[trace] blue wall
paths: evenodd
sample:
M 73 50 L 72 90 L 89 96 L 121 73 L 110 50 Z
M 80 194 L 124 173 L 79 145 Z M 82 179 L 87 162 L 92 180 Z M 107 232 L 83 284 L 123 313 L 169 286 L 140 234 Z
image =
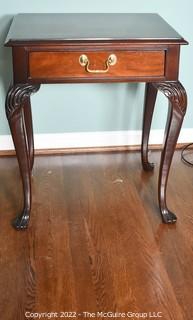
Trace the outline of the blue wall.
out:
M 143 104 L 144 84 L 107 84 L 43 85 L 38 93 L 32 97 L 35 132 L 40 133 L 74 132 L 91 131 L 127 130 L 129 129 L 136 130 L 141 128 L 142 111 Z M 10 134 L 4 112 L 4 103 L 5 95 L 11 76 L 11 49 L 3 47 L 3 42 L 5 38 L 13 15 L 22 12 L 154 12 L 158 13 L 166 20 L 185 38 L 190 42 L 190 46 L 183 46 L 181 52 L 180 79 L 187 90 L 189 101 L 189 108 L 184 123 L 184 128 L 191 128 L 193 125 L 193 78 L 192 74 L 193 70 L 193 21 L 192 17 L 193 7 L 193 2 L 190 0 L 178 1 L 172 0 L 168 1 L 164 0 L 133 1 L 121 0 L 117 1 L 101 0 L 94 1 L 84 0 L 81 1 L 75 0 L 68 1 L 62 0 L 53 1 L 49 0 L 33 0 L 32 2 L 21 0 L 16 1 L 13 0 L 6 2 L 1 1 L 0 8 L 0 120 L 0 134 Z M 166 115 L 167 106 L 165 98 L 159 94 L 153 124 L 153 128 L 159 129 L 163 127 Z

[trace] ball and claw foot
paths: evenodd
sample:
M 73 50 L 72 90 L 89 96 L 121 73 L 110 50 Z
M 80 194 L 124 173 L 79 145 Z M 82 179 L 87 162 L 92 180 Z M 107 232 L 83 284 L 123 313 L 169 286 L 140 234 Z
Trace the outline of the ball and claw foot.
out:
M 23 230 L 27 229 L 29 222 L 30 218 L 29 211 L 27 210 L 25 210 L 21 215 L 16 217 L 13 221 L 12 223 L 13 227 L 17 230 Z
M 161 211 L 162 215 L 162 219 L 164 223 L 168 224 L 172 224 L 176 223 L 177 219 L 176 215 L 170 211 L 165 209 Z
M 154 163 L 146 162 L 144 162 L 143 165 L 143 169 L 146 171 L 152 171 L 154 168 Z

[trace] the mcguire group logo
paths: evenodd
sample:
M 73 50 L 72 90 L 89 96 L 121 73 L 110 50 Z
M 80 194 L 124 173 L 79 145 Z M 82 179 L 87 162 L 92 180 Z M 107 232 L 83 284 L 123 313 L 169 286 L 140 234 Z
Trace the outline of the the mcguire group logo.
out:
M 84 319 L 85 318 L 121 318 L 140 319 L 140 318 L 145 319 L 151 318 L 152 319 L 158 319 L 163 317 L 163 316 L 162 312 L 137 312 L 135 313 L 130 311 L 126 312 L 114 312 L 108 311 L 110 312 L 95 312 L 97 313 L 83 312 Z

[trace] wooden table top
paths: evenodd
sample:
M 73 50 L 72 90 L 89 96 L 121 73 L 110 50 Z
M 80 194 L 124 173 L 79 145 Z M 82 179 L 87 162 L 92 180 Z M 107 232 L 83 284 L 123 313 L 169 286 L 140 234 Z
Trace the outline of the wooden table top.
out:
M 174 43 L 186 44 L 187 42 L 163 19 L 158 14 L 148 13 L 68 13 L 62 14 L 48 13 L 40 14 L 19 14 L 15 16 L 12 23 L 6 40 L 5 45 L 10 46 L 19 45 L 26 41 L 30 42 L 45 41 L 50 42 L 81 41 L 126 41 L 131 42 L 136 41 L 140 42 L 141 41 L 161 42 L 162 43 L 170 41 Z

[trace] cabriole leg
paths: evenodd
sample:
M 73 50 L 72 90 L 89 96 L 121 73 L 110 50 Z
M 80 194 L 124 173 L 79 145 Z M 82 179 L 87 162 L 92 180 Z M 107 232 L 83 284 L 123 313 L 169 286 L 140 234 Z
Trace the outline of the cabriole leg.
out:
M 144 106 L 143 123 L 142 136 L 141 151 L 141 155 L 142 165 L 144 170 L 149 171 L 153 170 L 154 166 L 154 164 L 149 162 L 148 157 L 148 147 L 149 137 L 151 125 L 153 114 L 155 104 L 157 95 L 157 90 L 151 83 L 147 83 L 146 86 L 145 93 Z
M 24 102 L 24 119 L 26 131 L 27 137 L 27 145 L 29 157 L 30 164 L 30 168 L 31 170 L 33 169 L 34 159 L 34 146 L 33 129 L 32 117 L 31 106 L 30 97 L 27 97 Z
M 160 209 L 164 223 L 175 223 L 177 219 L 174 213 L 173 213 L 168 209 L 166 199 L 166 192 L 169 172 L 175 148 L 180 131 L 186 110 L 187 104 L 187 97 L 185 89 L 179 81 L 175 82 L 171 82 L 153 83 L 153 85 L 156 89 L 160 91 L 168 98 L 169 102 L 168 118 L 165 130 L 164 142 L 161 157 L 160 170 L 159 174 L 158 189 L 158 196 Z
M 12 136 L 15 147 L 17 157 L 19 165 L 22 180 L 24 197 L 24 201 L 22 213 L 13 221 L 13 225 L 17 230 L 21 229 L 25 229 L 28 225 L 30 216 L 31 204 L 31 180 L 30 159 L 28 149 L 28 138 L 26 132 L 24 120 L 24 110 L 27 106 L 26 99 L 28 100 L 31 94 L 35 92 L 39 89 L 39 85 L 18 84 L 10 87 L 7 94 L 6 103 L 6 112 Z

